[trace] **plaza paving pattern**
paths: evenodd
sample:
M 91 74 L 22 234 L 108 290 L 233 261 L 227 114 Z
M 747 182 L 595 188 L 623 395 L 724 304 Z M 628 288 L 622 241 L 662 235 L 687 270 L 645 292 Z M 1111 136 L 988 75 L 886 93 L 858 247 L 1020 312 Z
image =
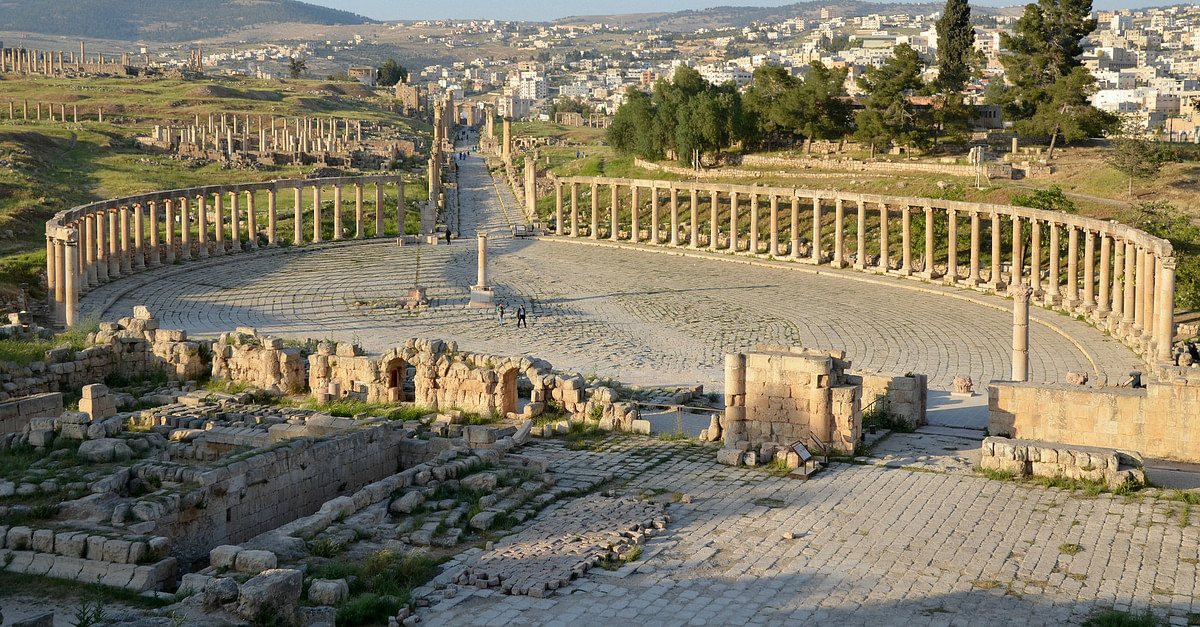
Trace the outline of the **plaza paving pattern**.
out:
M 569 451 L 559 441 L 538 442 L 525 447 L 521 453 L 550 459 L 552 472 L 613 472 L 615 492 L 671 500 L 686 494 L 691 500 L 668 505 L 673 522 L 647 541 L 642 557 L 614 573 L 596 569 L 545 599 L 501 595 L 497 590 L 461 589 L 452 599 L 438 600 L 420 615 L 426 625 L 558 625 L 626 623 L 640 625 L 794 625 L 814 623 L 841 625 L 1076 625 L 1095 613 L 1113 608 L 1138 612 L 1148 607 L 1182 625 L 1199 606 L 1196 574 L 1198 530 L 1182 503 L 1102 494 L 1091 498 L 1083 493 L 986 479 L 966 470 L 948 472 L 836 463 L 806 483 L 757 470 L 716 465 L 712 448 L 615 435 L 592 451 Z M 1078 553 L 1063 545 L 1079 545 Z
M 456 339 L 465 349 L 502 354 L 527 354 L 547 359 L 557 368 L 613 377 L 631 384 L 703 384 L 710 390 L 723 389 L 723 355 L 765 344 L 846 350 L 856 369 L 927 373 L 932 387 L 948 389 L 955 374 L 970 374 L 977 384 L 1009 376 L 1012 329 L 1011 300 L 890 277 L 762 260 L 754 263 L 727 255 L 553 238 L 539 240 L 510 238 L 507 227 L 521 212 L 509 188 L 495 184 L 479 156 L 460 162 L 461 237 L 452 245 L 397 246 L 393 240 L 330 243 L 254 253 L 165 267 L 101 286 L 81 299 L 83 316 L 102 311 L 106 320 L 130 313 L 134 305 L 147 304 L 166 328 L 184 328 L 194 337 L 210 336 L 242 325 L 270 334 L 361 341 L 368 350 L 381 352 L 413 336 Z M 1068 316 L 1036 308 L 1032 311 L 1030 365 L 1033 380 L 1062 381 L 1069 370 L 1092 372 L 1093 380 L 1119 381 L 1142 365 L 1131 351 L 1098 330 Z M 490 231 L 489 280 L 510 314 L 504 326 L 497 325 L 492 311 L 466 308 L 468 291 L 476 276 L 476 232 Z M 397 307 L 413 284 L 427 286 L 432 307 L 414 314 Z M 529 311 L 529 330 L 515 328 L 515 311 L 520 304 Z

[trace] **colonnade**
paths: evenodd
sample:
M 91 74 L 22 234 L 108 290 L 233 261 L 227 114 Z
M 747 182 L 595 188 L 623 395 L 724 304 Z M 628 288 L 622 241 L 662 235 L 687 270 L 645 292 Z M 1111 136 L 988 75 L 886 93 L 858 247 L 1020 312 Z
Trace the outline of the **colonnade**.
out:
M 257 250 L 262 237 L 267 247 L 277 247 L 285 237 L 294 246 L 322 242 L 326 237 L 322 230 L 325 220 L 322 190 L 332 188 L 332 240 L 367 238 L 368 222 L 373 220 L 372 238 L 404 234 L 404 181 L 396 175 L 307 179 L 286 179 L 260 183 L 208 186 L 157 192 L 95 202 L 59 212 L 47 224 L 47 289 L 52 298 L 55 321 L 64 327 L 78 323 L 78 300 L 81 293 L 106 282 L 164 264 Z M 277 206 L 279 194 L 293 194 L 293 233 L 280 233 Z M 393 185 L 398 233 L 385 232 L 385 189 Z M 353 187 L 353 217 L 344 216 L 343 191 L 344 187 Z M 369 188 L 374 194 L 375 217 L 371 220 L 364 210 L 364 194 Z M 255 202 L 266 194 L 265 225 Z M 312 205 L 304 205 L 304 190 L 311 192 Z
M 1165 361 L 1171 359 L 1176 265 L 1170 243 L 1127 225 L 1056 212 L 1014 206 L 788 188 L 595 177 L 570 177 L 555 179 L 555 234 L 565 236 L 694 248 L 741 254 L 760 255 L 908 277 L 1001 293 L 1011 284 L 1028 284 L 1041 305 L 1089 317 L 1091 321 L 1149 357 Z M 581 221 L 580 190 L 591 195 Z M 914 216 L 922 223 L 923 232 L 914 232 Z

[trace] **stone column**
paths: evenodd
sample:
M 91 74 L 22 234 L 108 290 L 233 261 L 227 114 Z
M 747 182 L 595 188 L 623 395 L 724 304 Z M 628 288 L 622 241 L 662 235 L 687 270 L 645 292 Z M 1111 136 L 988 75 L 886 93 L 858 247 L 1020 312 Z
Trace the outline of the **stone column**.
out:
M 1133 317 L 1133 330 L 1135 335 L 1139 335 L 1144 328 L 1145 316 L 1144 301 L 1145 297 L 1146 277 L 1145 250 L 1131 243 L 1133 249 L 1129 256 L 1134 260 L 1134 271 L 1136 275 L 1134 280 L 1133 301 L 1132 305 Z
M 563 199 L 562 188 L 563 184 L 555 180 L 555 235 L 564 235 L 565 231 L 563 221 Z
M 1083 271 L 1083 305 L 1089 313 L 1095 308 L 1095 269 L 1094 265 L 1095 249 L 1095 240 L 1093 231 L 1089 229 L 1085 233 L 1085 241 Z
M 1156 354 L 1157 360 L 1161 362 L 1171 362 L 1173 358 L 1173 342 L 1175 334 L 1174 315 L 1174 302 L 1176 271 L 1176 258 L 1165 258 L 1162 262 L 1159 272 L 1158 288 L 1159 300 L 1157 307 L 1157 329 L 1156 336 L 1158 340 Z
M 122 275 L 121 268 L 119 212 L 116 208 L 107 210 L 108 246 L 108 273 L 110 278 L 114 279 L 118 278 Z
M 273 248 L 277 246 L 277 193 L 276 188 L 272 187 L 267 189 L 267 217 L 268 223 L 267 228 L 268 242 L 268 246 Z
M 343 208 L 342 197 L 342 186 L 340 182 L 333 186 L 333 214 L 334 218 L 333 233 L 332 239 L 336 241 L 342 239 L 342 235 L 343 217 L 342 212 Z
M 770 194 L 769 217 L 769 227 L 770 233 L 769 254 L 774 257 L 779 256 L 779 225 L 778 196 L 774 194 Z
M 947 209 L 947 216 L 948 235 L 947 242 L 948 246 L 947 257 L 947 271 L 943 280 L 952 284 L 958 281 L 958 266 L 957 262 L 958 248 L 958 226 L 957 211 L 953 209 Z
M 822 240 L 822 210 L 821 199 L 815 196 L 812 200 L 813 223 L 812 230 L 812 239 L 811 262 L 818 265 L 822 262 L 822 252 L 821 248 Z
M 178 212 L 181 224 L 180 237 L 181 250 L 180 255 L 180 260 L 189 260 L 192 258 L 191 253 L 191 233 L 189 203 L 189 199 L 186 195 L 179 198 Z
M 56 326 L 66 326 L 66 320 L 66 257 L 65 247 L 61 239 L 54 238 L 49 242 L 54 249 L 53 257 L 54 281 L 54 309 Z
M 658 245 L 660 241 L 659 232 L 660 234 L 659 209 L 659 199 L 658 188 L 652 184 L 649 188 L 650 194 L 650 216 L 651 220 L 650 235 L 650 243 L 654 245 Z
M 678 190 L 673 184 L 670 189 L 670 215 L 671 225 L 670 246 L 679 246 L 679 217 Z
M 86 257 L 87 275 L 87 283 L 93 287 L 99 285 L 99 268 L 100 258 L 99 256 L 101 244 L 98 240 L 98 233 L 96 227 L 95 214 L 88 214 L 85 218 L 84 226 L 85 232 L 85 246 L 84 253 Z
M 861 198 L 856 201 L 857 207 L 857 222 L 856 226 L 857 234 L 857 243 L 856 260 L 854 265 L 856 269 L 862 270 L 866 270 L 866 204 Z
M 502 121 L 502 135 L 501 158 L 505 163 L 509 163 L 511 160 L 511 120 L 505 116 Z
M 619 186 L 616 184 L 610 184 L 610 241 L 619 241 Z
M 998 291 L 1004 287 L 1004 283 L 1002 278 L 1000 269 L 1001 265 L 1002 248 L 1001 239 L 1002 233 L 1001 218 L 999 213 L 993 212 L 991 223 L 991 273 L 989 282 L 989 286 L 994 290 Z
M 974 287 L 981 283 L 980 270 L 980 217 L 978 211 L 972 210 L 971 215 L 970 269 L 967 281 L 970 286 Z
M 354 182 L 355 198 L 355 239 L 364 239 L 365 235 L 365 221 L 363 199 L 363 184 L 360 182 Z
M 214 209 L 215 213 L 214 224 L 215 237 L 214 256 L 220 256 L 224 255 L 226 251 L 225 242 L 225 228 L 224 221 L 225 217 L 223 195 L 221 191 L 217 191 L 214 195 Z
M 320 243 L 322 240 L 322 213 L 321 188 L 320 183 L 313 186 L 314 204 L 314 208 L 313 212 L 314 218 L 314 226 L 313 243 Z M 430 199 L 436 201 L 435 199 Z
M 298 184 L 294 189 L 294 225 L 293 244 L 299 246 L 304 243 L 303 234 L 303 209 L 302 200 L 303 188 L 302 184 Z
M 258 247 L 258 229 L 255 202 L 255 191 L 247 189 L 246 194 L 248 229 L 248 238 L 250 249 L 255 251 Z
M 590 209 L 589 238 L 594 240 L 599 239 L 599 189 L 598 182 L 594 181 L 591 183 L 590 198 Z
M 889 207 L 885 204 L 880 202 L 880 256 L 878 266 L 879 271 L 885 273 L 889 270 L 890 263 L 889 256 L 889 248 L 890 240 L 888 227 Z
M 64 292 L 65 300 L 63 309 L 64 313 L 64 322 L 67 327 L 71 327 L 77 325 L 78 311 L 78 298 L 79 292 L 78 277 L 79 252 L 78 245 L 78 237 L 76 233 L 68 233 L 68 239 L 64 242 L 65 262 L 64 277 L 65 281 Z
M 150 233 L 149 250 L 149 265 L 152 267 L 157 267 L 161 265 L 161 261 L 160 257 L 161 251 L 159 231 L 158 210 L 157 202 L 150 200 L 149 207 L 149 216 L 150 220 L 149 229 Z
M 693 187 L 690 191 L 690 200 L 689 247 L 694 249 L 698 247 L 698 243 L 699 227 L 698 223 L 699 215 L 698 203 L 699 199 L 697 189 Z
M 208 258 L 210 253 L 208 244 L 207 207 L 207 194 L 200 194 L 198 197 L 197 216 L 198 220 L 198 242 L 199 258 Z
M 1023 266 L 1024 258 L 1022 224 L 1020 217 L 1014 215 L 1012 218 L 1012 252 L 1010 276 L 1010 283 L 1016 284 L 1023 282 L 1024 268 Z
M 524 170 L 525 178 L 525 202 L 526 216 L 531 220 L 537 216 L 536 199 L 536 165 L 535 161 L 531 156 L 527 156 L 525 160 Z
M 749 252 L 753 255 L 757 255 L 759 251 L 759 196 L 756 190 L 751 193 L 750 200 Z
M 1145 253 L 1146 275 L 1146 281 L 1144 306 L 1145 312 L 1144 316 L 1143 335 L 1147 340 L 1145 346 L 1148 355 L 1154 342 L 1157 338 L 1153 337 L 1156 331 L 1157 322 L 1155 317 L 1156 293 L 1156 280 L 1162 264 L 1161 258 L 1147 249 Z
M 738 249 L 738 196 L 736 191 L 730 191 L 730 229 L 728 246 L 728 250 L 736 253 Z
M 475 287 L 479 287 L 484 288 L 488 287 L 486 267 L 487 255 L 487 233 L 479 233 L 477 241 L 478 248 L 477 263 L 477 283 Z
M 1074 225 L 1068 225 L 1068 257 L 1066 293 L 1066 305 L 1071 308 L 1076 308 L 1079 304 L 1079 299 L 1078 280 L 1079 276 L 1078 269 L 1078 228 Z
M 716 190 L 712 190 L 711 196 L 709 235 L 710 239 L 708 248 L 715 251 L 717 248 L 717 244 L 719 237 L 719 192 Z
M 478 235 L 477 274 L 477 284 L 470 287 L 469 307 L 482 308 L 490 307 L 494 301 L 494 293 L 487 283 L 486 265 L 487 253 L 487 234 L 481 231 Z
M 385 237 L 385 231 L 383 181 L 376 181 L 374 185 L 375 195 L 375 228 L 374 237 Z M 403 195 L 401 194 L 398 199 L 399 222 L 398 223 L 398 235 L 403 235 L 403 213 L 405 202 Z M 403 184 L 401 183 L 398 189 L 403 189 Z
M 1102 316 L 1107 316 L 1111 311 L 1111 296 L 1110 287 L 1112 278 L 1111 249 L 1111 238 L 1105 234 L 1100 233 L 1100 259 L 1099 292 L 1097 313 Z
M 397 210 L 397 221 L 398 225 L 397 238 L 401 237 L 406 234 L 405 223 L 405 215 L 407 207 L 406 203 L 405 184 L 403 180 L 396 179 L 398 197 Z M 380 205 L 382 205 L 382 195 L 380 192 Z
M 1014 300 L 1013 334 L 1012 369 L 1012 381 L 1022 382 L 1028 380 L 1029 300 L 1033 290 L 1026 284 L 1013 284 L 1008 291 Z
M 1123 245 L 1125 250 L 1125 260 L 1124 273 L 1125 279 L 1122 326 L 1124 332 L 1128 332 L 1129 328 L 1133 326 L 1135 319 L 1135 294 L 1136 269 L 1138 256 L 1135 244 L 1131 241 L 1125 241 Z
M 1041 276 L 1041 245 L 1040 241 L 1041 233 L 1041 221 L 1033 217 L 1031 220 L 1030 279 L 1031 288 L 1033 291 L 1033 297 L 1036 298 L 1042 295 Z
M 1124 252 L 1125 248 L 1123 242 L 1113 239 L 1114 252 L 1113 279 L 1111 313 L 1108 319 L 1108 327 L 1111 332 L 1117 332 L 1124 318 L 1124 287 L 1126 267 Z
M 578 212 L 578 182 L 571 182 L 570 192 L 571 212 L 571 237 L 579 237 Z
M 790 240 L 789 245 L 789 256 L 793 259 L 799 259 L 800 243 L 799 216 L 800 216 L 799 209 L 800 200 L 798 196 L 792 195 L 791 202 L 789 220 L 790 220 L 789 233 Z
M 1057 305 L 1060 301 L 1059 283 L 1060 279 L 1061 248 L 1059 234 L 1059 224 L 1050 221 L 1049 260 L 1049 269 L 1048 284 L 1044 300 L 1048 305 Z
M 58 249 L 57 240 L 47 234 L 46 244 L 47 270 L 47 300 L 53 311 L 56 315 L 61 309 L 61 284 L 58 278 Z
M 934 266 L 936 251 L 934 232 L 934 211 L 932 206 L 926 205 L 925 208 L 925 265 L 923 274 L 926 279 L 932 279 L 934 275 Z
M 835 268 L 841 268 L 845 266 L 844 248 L 844 201 L 839 195 L 835 200 L 834 252 L 833 256 L 832 265 Z
M 130 217 L 130 207 L 123 205 L 120 209 L 120 250 L 121 256 L 120 263 L 122 274 L 128 274 L 132 273 L 133 267 L 132 261 L 133 251 L 130 240 L 131 232 Z
M 912 272 L 911 209 L 908 205 L 901 206 L 902 228 L 902 262 L 900 270 L 901 275 L 909 276 Z
M 234 253 L 241 252 L 241 225 L 239 204 L 237 191 L 229 191 L 230 215 L 230 244 L 229 251 Z
M 640 222 L 639 218 L 640 208 L 640 188 L 636 183 L 631 186 L 631 232 L 630 241 L 637 244 L 640 240 Z

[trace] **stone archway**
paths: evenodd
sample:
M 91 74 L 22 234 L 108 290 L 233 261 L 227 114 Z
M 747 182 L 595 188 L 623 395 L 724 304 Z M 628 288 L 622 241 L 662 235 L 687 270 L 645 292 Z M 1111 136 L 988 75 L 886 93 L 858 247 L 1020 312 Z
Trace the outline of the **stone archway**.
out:
M 390 402 L 402 402 L 407 400 L 405 389 L 407 383 L 411 382 L 411 378 L 408 375 L 408 364 L 402 359 L 396 357 L 387 361 L 384 368 L 384 383 L 387 391 L 386 400 Z

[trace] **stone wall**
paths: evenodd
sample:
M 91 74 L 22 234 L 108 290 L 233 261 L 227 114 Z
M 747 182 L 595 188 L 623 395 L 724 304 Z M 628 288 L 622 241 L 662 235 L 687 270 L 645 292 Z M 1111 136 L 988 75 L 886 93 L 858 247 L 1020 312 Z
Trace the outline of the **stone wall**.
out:
M 745 166 L 794 170 L 801 169 L 827 169 L 873 173 L 892 173 L 939 174 L 951 176 L 970 177 L 975 176 L 975 166 L 969 165 L 904 161 L 871 161 L 851 159 L 827 159 L 800 157 L 781 157 L 762 155 L 744 155 L 740 163 Z M 1013 176 L 1012 165 L 1007 163 L 989 162 L 983 164 L 985 175 L 989 178 L 1011 179 Z
M 1141 486 L 1145 483 L 1142 457 L 1135 452 L 1090 447 L 1070 446 L 1025 440 L 1016 440 L 993 436 L 983 439 L 980 467 L 984 469 L 1010 472 L 1019 477 L 1033 476 L 1058 477 L 1080 480 L 1103 481 L 1114 489 L 1126 484 Z
M 852 451 L 861 437 L 861 381 L 844 373 L 850 364 L 841 351 L 825 352 L 770 347 L 755 353 L 726 355 L 726 390 L 725 445 L 730 448 L 745 440 L 754 448 L 766 442 L 788 445 L 799 440 L 808 441 L 810 434 L 836 449 Z
M 282 339 L 258 336 L 255 330 L 250 328 L 240 328 L 233 333 L 223 334 L 213 349 L 212 377 L 252 385 L 260 389 L 283 393 L 302 391 L 305 385 L 305 372 L 303 355 L 300 347 L 285 347 Z
M 63 413 L 63 402 L 61 392 L 39 394 L 0 403 L 0 435 L 21 432 L 31 419 L 39 417 L 57 417 Z
M 865 409 L 874 402 L 883 403 L 889 415 L 903 420 L 913 427 L 927 424 L 926 416 L 928 379 L 926 375 L 915 374 L 903 375 L 883 373 L 861 373 L 857 372 L 853 375 L 861 379 L 862 385 L 862 405 Z
M 1162 374 L 1164 380 L 1151 382 L 1144 388 L 1084 387 L 1065 384 L 1036 384 L 1005 382 L 994 382 L 988 386 L 989 402 L 989 433 L 1023 439 L 1065 443 L 1075 445 L 1134 450 L 1148 457 L 1200 462 L 1200 424 L 1195 420 L 1200 414 L 1200 374 L 1193 369 L 1171 368 Z

